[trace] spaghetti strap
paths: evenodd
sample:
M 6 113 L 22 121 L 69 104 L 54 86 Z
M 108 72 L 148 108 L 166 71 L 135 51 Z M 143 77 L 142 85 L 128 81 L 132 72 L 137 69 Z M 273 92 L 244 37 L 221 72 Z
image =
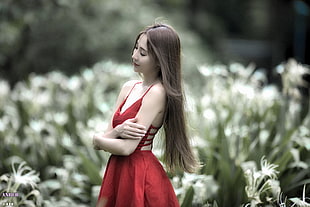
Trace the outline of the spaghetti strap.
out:
M 150 87 L 149 85 L 149 87 L 145 92 L 141 98 L 145 98 L 144 97 L 148 92 L 154 85 L 153 83 Z
M 130 90 L 126 97 L 124 101 L 126 101 L 129 96 L 134 88 L 137 84 L 142 83 L 140 81 L 138 82 L 136 82 Z

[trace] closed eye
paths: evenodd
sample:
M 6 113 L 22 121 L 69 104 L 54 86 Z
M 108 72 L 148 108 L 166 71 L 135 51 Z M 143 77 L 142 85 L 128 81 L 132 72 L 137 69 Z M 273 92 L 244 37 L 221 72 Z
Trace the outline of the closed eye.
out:
M 142 56 L 146 56 L 147 54 L 147 50 L 142 47 L 139 47 L 138 43 L 137 43 L 134 48 L 134 50 L 135 50 L 139 49 L 141 57 Z
M 144 48 L 140 47 L 140 55 L 142 56 L 146 56 L 147 54 L 147 52 Z

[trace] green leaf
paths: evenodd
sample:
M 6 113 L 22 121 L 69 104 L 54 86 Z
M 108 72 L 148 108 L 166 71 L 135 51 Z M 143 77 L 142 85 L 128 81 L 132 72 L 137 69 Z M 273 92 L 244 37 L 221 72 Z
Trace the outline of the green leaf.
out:
M 181 206 L 182 207 L 191 207 L 192 205 L 192 203 L 194 195 L 194 190 L 192 186 L 190 186 L 186 193 L 185 197 Z
M 78 150 L 77 151 L 77 152 L 82 161 L 82 165 L 83 169 L 88 176 L 92 184 L 97 184 L 101 183 L 102 179 L 102 178 L 99 173 L 100 171 L 99 167 L 95 165 L 92 161 L 87 158 L 83 153 Z

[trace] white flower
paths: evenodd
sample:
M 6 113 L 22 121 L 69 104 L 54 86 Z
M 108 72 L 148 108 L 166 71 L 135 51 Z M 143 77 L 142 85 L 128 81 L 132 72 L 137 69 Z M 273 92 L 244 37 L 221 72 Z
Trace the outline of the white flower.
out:
M 67 123 L 69 118 L 68 119 L 68 114 L 63 112 L 57 112 L 59 113 L 55 113 L 53 119 L 54 117 L 54 120 L 57 124 L 62 125 L 66 124 Z
M 25 185 L 29 185 L 33 188 L 35 188 L 40 180 L 39 175 L 40 174 L 33 170 L 28 166 L 26 166 L 26 161 L 25 163 L 24 161 L 20 163 L 16 171 L 14 163 L 13 161 L 12 165 L 13 173 L 13 177 L 14 181 L 18 184 Z
M 279 172 L 275 170 L 278 166 L 278 165 L 268 163 L 268 162 L 265 158 L 264 156 L 261 160 L 261 169 L 262 175 L 266 176 L 270 178 L 274 179 L 278 176 L 276 174 L 280 173 Z
M 296 89 L 296 87 L 301 85 L 302 86 L 306 84 L 306 83 L 303 79 L 303 75 L 308 74 L 310 73 L 310 71 L 307 67 L 300 64 L 295 60 L 294 59 L 290 59 L 285 65 L 281 65 L 276 68 L 278 73 L 281 74 L 282 78 L 283 89 L 284 93 L 290 95 L 294 96 L 294 89 Z
M 270 85 L 266 86 L 262 89 L 261 94 L 261 95 L 265 102 L 266 101 L 273 101 L 277 99 L 278 97 L 279 99 L 279 92 L 276 86 L 274 85 Z
M 87 69 L 83 71 L 82 76 L 86 81 L 90 82 L 94 80 L 95 79 L 95 75 L 93 71 L 94 70 L 88 69 Z
M 0 80 L 0 98 L 3 97 L 7 96 L 10 92 L 10 88 L 8 82 L 6 81 Z
M 201 175 L 195 174 L 191 174 L 185 173 L 183 178 L 182 179 L 182 191 L 179 187 L 176 191 L 177 192 L 184 192 L 191 186 L 193 187 L 195 192 L 194 196 L 194 200 L 199 203 L 202 203 L 216 194 L 219 188 L 218 184 L 216 182 L 213 177 L 214 176 L 199 174 Z
M 257 170 L 256 168 L 256 164 L 253 162 L 246 162 L 241 164 L 241 166 L 244 172 L 246 180 L 247 186 L 246 184 L 245 190 L 248 197 L 251 201 L 251 203 L 257 204 L 261 203 L 261 201 L 260 196 L 264 194 L 264 193 L 268 193 L 265 195 L 267 200 L 272 198 L 267 195 L 271 193 L 274 195 L 278 195 L 281 191 L 279 182 L 275 180 L 277 178 L 276 174 L 279 172 L 274 169 L 278 166 L 273 164 L 268 163 L 264 156 L 262 158 L 260 163 L 261 165 L 261 170 Z
M 216 119 L 216 114 L 213 109 L 209 108 L 207 108 L 207 109 L 203 111 L 203 117 L 209 121 L 215 121 Z
M 77 90 L 81 87 L 82 83 L 79 77 L 75 76 L 73 76 L 68 80 L 67 85 L 68 89 L 72 91 L 76 91 Z

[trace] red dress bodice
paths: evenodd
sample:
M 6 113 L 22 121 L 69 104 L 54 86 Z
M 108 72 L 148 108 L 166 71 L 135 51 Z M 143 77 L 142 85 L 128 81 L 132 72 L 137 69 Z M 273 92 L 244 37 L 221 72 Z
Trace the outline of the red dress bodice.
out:
M 142 96 L 125 110 L 121 112 L 124 105 L 128 98 L 128 97 L 133 89 L 136 85 L 141 83 L 142 82 L 138 82 L 134 84 L 134 85 L 122 103 L 118 108 L 113 117 L 112 124 L 112 125 L 114 129 L 117 125 L 121 124 L 128 119 L 134 118 L 138 112 L 142 104 L 143 99 L 144 97 L 151 88 L 153 85 L 150 86 Z M 160 127 L 155 127 L 151 124 L 145 135 L 141 140 L 139 144 L 136 149 L 136 150 L 140 150 L 144 146 L 152 145 L 153 141 L 153 139 L 159 128 Z

